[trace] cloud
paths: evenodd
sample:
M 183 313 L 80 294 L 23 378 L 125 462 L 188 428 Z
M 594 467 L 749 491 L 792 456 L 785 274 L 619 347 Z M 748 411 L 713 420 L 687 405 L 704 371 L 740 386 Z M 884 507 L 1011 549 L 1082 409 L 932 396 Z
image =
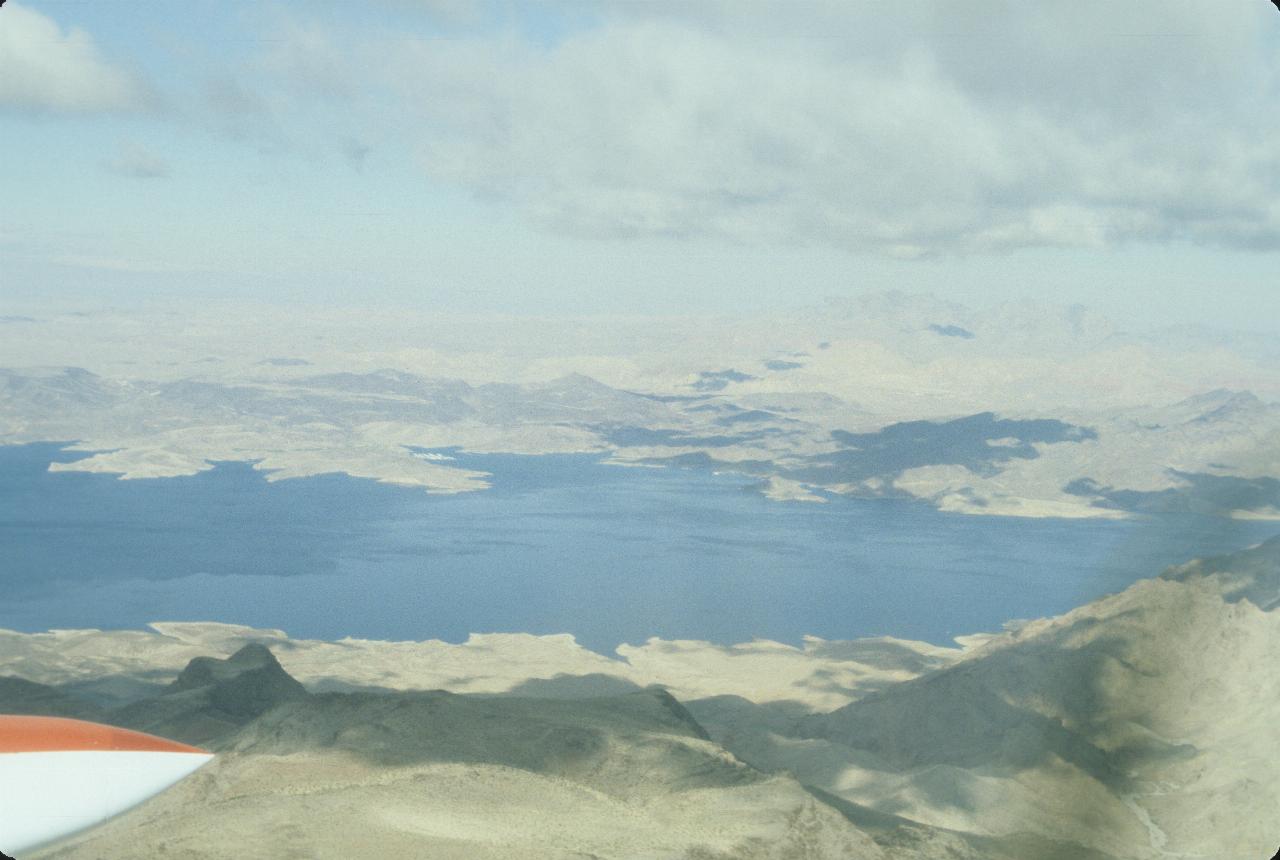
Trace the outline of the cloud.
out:
M 1185 2 L 1018 4 L 991 1 L 888 3 L 619 4 L 599 6 L 599 22 L 570 31 L 548 46 L 505 30 L 447 39 L 400 39 L 365 51 L 363 67 L 376 70 L 363 83 L 396 92 L 404 109 L 395 120 L 413 119 L 422 165 L 433 179 L 510 203 L 549 228 L 586 237 L 710 236 L 737 242 L 824 245 L 907 257 L 1006 250 L 1032 246 L 1099 247 L 1134 241 L 1178 241 L 1263 249 L 1280 249 L 1280 154 L 1272 144 L 1280 130 L 1280 56 L 1262 28 L 1277 26 L 1266 4 Z M 292 62 L 310 78 L 334 65 L 335 42 L 311 38 L 290 45 Z M 361 67 L 348 56 L 341 68 Z
M 127 143 L 120 148 L 116 155 L 101 162 L 102 169 L 115 174 L 131 178 L 144 179 L 167 178 L 170 174 L 170 165 L 165 159 L 136 143 Z
M 192 269 L 155 260 L 135 259 L 99 256 L 73 255 L 64 255 L 48 259 L 52 264 L 84 269 L 135 274 L 160 274 L 188 272 Z
M 334 140 L 357 169 L 368 141 L 407 142 L 431 180 L 513 208 L 553 232 L 606 239 L 658 236 L 772 246 L 823 246 L 906 258 L 1000 252 L 1031 247 L 1109 247 L 1131 242 L 1174 242 L 1280 251 L 1280 61 L 1273 10 L 1250 0 L 1134 0 L 1125 4 L 1088 0 L 1066 6 L 993 0 L 848 3 L 834 0 L 676 3 L 561 0 L 520 16 L 480 13 L 467 2 L 448 28 L 424 25 L 421 33 L 290 20 L 260 60 L 256 85 L 270 95 L 283 131 L 301 141 Z M 427 22 L 440 16 L 439 4 L 404 1 L 396 9 L 421 9 Z
M 200 95 L 192 102 L 209 131 L 218 136 L 237 142 L 248 144 L 261 153 L 280 153 L 289 151 L 293 144 L 278 106 L 286 101 L 275 97 L 266 91 L 269 86 L 268 76 L 248 74 L 251 83 L 247 84 L 235 74 L 223 74 L 204 80 Z
M 438 22 L 448 25 L 474 25 L 484 20 L 487 11 L 483 0 L 377 0 L 378 4 L 395 11 L 423 13 Z
M 206 81 L 203 94 L 205 107 L 214 114 L 231 118 L 259 117 L 270 112 L 264 100 L 258 93 L 246 87 L 236 78 L 227 76 L 214 78 Z
M 102 58 L 91 37 L 77 28 L 64 32 L 52 19 L 24 6 L 11 2 L 5 5 L 0 18 L 0 107 L 35 112 L 100 112 L 136 110 L 144 106 L 149 97 L 147 89 L 137 77 Z
M 364 164 L 371 148 L 355 138 L 347 138 L 341 142 L 342 153 L 352 168 L 358 172 L 363 170 Z
M 960 326 L 950 324 L 942 325 L 936 323 L 928 325 L 928 330 L 941 336 L 965 339 L 974 339 L 975 335 L 970 331 Z

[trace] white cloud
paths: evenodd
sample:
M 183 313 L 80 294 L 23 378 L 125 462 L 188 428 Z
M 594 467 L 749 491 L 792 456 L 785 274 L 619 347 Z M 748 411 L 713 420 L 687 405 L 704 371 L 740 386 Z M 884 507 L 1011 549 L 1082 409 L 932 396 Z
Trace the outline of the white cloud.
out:
M 1263 26 L 1276 26 L 1264 4 L 1159 3 L 1050 5 L 990 3 L 735 4 L 718 16 L 714 4 L 672 7 L 624 4 L 616 18 L 544 49 L 496 37 L 407 44 L 391 61 L 404 96 L 420 112 L 422 161 L 432 177 L 516 202 L 540 221 L 569 232 L 593 235 L 713 235 L 741 241 L 819 243 L 909 256 L 1033 246 L 1091 246 L 1131 240 L 1175 240 L 1267 247 L 1280 246 L 1277 51 L 1262 40 Z
M 83 112 L 131 110 L 141 107 L 147 99 L 146 89 L 135 76 L 103 59 L 88 33 L 75 29 L 64 32 L 55 21 L 31 9 L 10 1 L 0 13 L 0 107 L 30 111 Z
M 1274 10 L 1251 0 L 1136 0 L 1122 4 L 1089 0 L 1067 6 L 997 0 L 889 2 L 565 3 L 538 7 L 548 20 L 563 12 L 565 28 L 532 37 L 494 19 L 444 38 L 328 31 L 315 23 L 295 22 L 262 63 L 264 75 L 330 137 L 411 140 L 429 177 L 512 205 L 548 228 L 573 235 L 709 237 L 743 243 L 818 245 L 911 257 L 1045 246 L 1096 247 L 1135 241 L 1177 241 L 1248 248 L 1280 249 L 1280 55 Z
M 49 261 L 57 265 L 96 270 L 137 274 L 158 274 L 188 272 L 193 270 L 188 267 L 178 266 L 155 260 L 144 260 L 102 256 L 70 255 L 51 257 Z

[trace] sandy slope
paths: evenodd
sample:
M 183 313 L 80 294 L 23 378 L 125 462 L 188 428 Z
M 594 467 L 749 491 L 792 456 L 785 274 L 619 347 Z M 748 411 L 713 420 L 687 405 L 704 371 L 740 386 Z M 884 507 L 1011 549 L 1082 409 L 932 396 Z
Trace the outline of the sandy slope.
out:
M 192 659 L 207 655 L 227 656 L 249 643 L 267 643 L 289 673 L 315 690 L 386 689 L 444 689 L 460 693 L 524 692 L 540 696 L 602 694 L 660 683 L 682 699 L 735 694 L 755 701 L 798 700 L 816 709 L 830 709 L 847 703 L 861 693 L 905 680 L 957 658 L 963 650 L 883 637 L 845 642 L 807 638 L 802 648 L 764 640 L 724 647 L 703 641 L 651 639 L 642 645 L 623 645 L 615 660 L 581 647 L 571 635 L 473 634 L 466 642 L 455 644 L 437 640 L 402 642 L 346 639 L 335 642 L 293 639 L 281 631 L 211 623 L 154 623 L 151 631 L 62 630 L 31 634 L 0 630 L 0 654 L 6 673 L 47 684 L 82 683 L 99 690 L 117 684 L 127 689 L 142 681 L 169 681 Z
M 282 705 L 218 744 L 222 751 L 217 761 L 169 793 L 99 829 L 36 856 L 48 858 L 147 857 L 215 858 L 491 857 L 744 858 L 881 858 L 882 851 L 835 810 L 815 799 L 789 778 L 764 776 L 700 736 L 701 730 L 669 695 L 657 691 L 575 702 L 465 697 L 444 693 L 397 694 L 330 694 Z
M 517 637 L 450 647 L 440 643 L 298 643 L 276 634 L 212 625 L 175 626 L 138 634 L 84 632 L 0 637 L 0 656 L 28 681 L 0 684 L 0 695 L 45 707 L 76 708 L 75 696 L 96 695 L 107 717 L 141 713 L 169 720 L 173 731 L 218 728 L 218 763 L 149 805 L 46 856 L 228 856 L 219 839 L 244 856 L 713 857 L 999 858 L 1003 860 L 1269 857 L 1280 839 L 1274 815 L 1280 794 L 1280 537 L 1239 554 L 1189 563 L 1061 616 L 1025 623 L 1002 633 L 967 639 L 961 652 L 886 640 L 839 643 L 811 641 L 801 650 L 763 642 L 728 650 L 699 643 L 649 643 L 612 674 L 566 638 Z M 110 696 L 164 675 L 180 653 L 222 653 L 264 637 L 288 665 L 330 668 L 310 684 L 313 690 L 380 672 L 394 680 L 489 676 L 500 695 L 411 692 L 299 693 L 260 646 L 223 662 L 199 661 L 152 702 L 111 709 Z M 640 676 L 717 692 L 683 706 L 665 691 L 646 690 L 600 697 L 601 691 L 634 689 Z M 875 666 L 874 679 L 832 703 L 819 695 L 834 665 L 853 677 Z M 528 645 L 527 662 L 496 669 Z M 780 697 L 786 678 L 805 696 Z M 92 672 L 106 670 L 108 685 L 94 686 Z
M 1280 538 L 1247 552 L 1177 568 L 1060 617 L 1033 622 L 990 640 L 949 666 L 863 698 L 826 715 L 799 715 L 733 701 L 694 703 L 693 712 L 735 752 L 765 770 L 781 769 L 843 798 L 937 826 L 996 836 L 1028 831 L 1056 839 L 1073 839 L 1118 857 L 1268 857 L 1280 837 L 1273 810 L 1280 804 L 1280 684 L 1275 671 L 1280 655 Z

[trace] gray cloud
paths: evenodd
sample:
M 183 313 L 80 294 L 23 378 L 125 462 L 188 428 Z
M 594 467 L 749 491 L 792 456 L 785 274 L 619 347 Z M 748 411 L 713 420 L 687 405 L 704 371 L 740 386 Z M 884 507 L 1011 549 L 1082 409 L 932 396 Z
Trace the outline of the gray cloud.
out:
M 236 74 L 224 74 L 205 80 L 198 105 L 205 122 L 214 133 L 234 141 L 250 144 L 261 152 L 279 152 L 288 148 L 287 137 L 275 110 L 264 93 L 260 91 L 264 84 L 264 76 L 256 77 L 253 86 L 246 85 Z
M 1224 26 L 1222 6 L 1197 3 L 1074 4 L 1066 11 L 1048 5 L 989 3 L 752 5 L 747 15 L 736 5 L 718 17 L 713 5 L 663 17 L 664 6 L 635 5 L 599 27 L 573 34 L 547 50 L 483 39 L 407 45 L 396 59 L 399 81 L 424 120 L 422 164 L 435 178 L 515 201 L 531 216 L 562 231 L 590 235 L 710 235 L 746 242 L 816 243 L 909 256 L 1041 246 L 1100 246 L 1131 240 L 1178 240 L 1264 248 L 1280 246 L 1276 149 L 1276 59 L 1259 46 L 1266 4 L 1239 5 Z
M 230 118 L 242 119 L 248 117 L 259 117 L 270 112 L 264 99 L 256 92 L 246 87 L 236 78 L 229 76 L 221 76 L 206 81 L 203 94 L 206 108 L 217 115 Z
M 344 156 L 353 169 L 361 171 L 371 148 L 362 142 L 354 138 L 347 138 L 341 142 L 341 149 Z
M 170 167 L 168 161 L 139 144 L 130 142 L 123 145 L 115 155 L 101 162 L 102 168 L 112 173 L 129 178 L 146 179 L 167 178 L 170 174 Z
M 1265 28 L 1280 29 L 1266 3 L 1144 0 L 1121 4 L 1091 0 L 1065 6 L 980 0 L 971 3 L 719 2 L 582 3 L 570 0 L 540 7 L 548 18 L 565 15 L 565 31 L 538 39 L 489 21 L 439 37 L 334 34 L 303 22 L 278 43 L 263 65 L 281 87 L 371 132 L 415 141 L 422 166 L 433 180 L 514 205 L 541 225 L 567 234 L 608 238 L 648 236 L 705 237 L 744 243 L 820 245 L 906 257 L 991 252 L 1030 247 L 1104 247 L 1122 243 L 1178 241 L 1255 249 L 1280 248 L 1280 65 Z
M 935 324 L 929 324 L 928 330 L 941 336 L 965 339 L 974 339 L 975 335 L 970 331 L 960 326 L 949 324 L 945 325 Z

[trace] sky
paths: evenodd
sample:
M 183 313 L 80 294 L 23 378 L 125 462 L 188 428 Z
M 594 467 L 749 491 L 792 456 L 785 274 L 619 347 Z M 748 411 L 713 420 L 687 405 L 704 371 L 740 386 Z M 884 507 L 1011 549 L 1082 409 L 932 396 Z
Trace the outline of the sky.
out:
M 1280 16 L 1268 0 L 1083 0 L 1070 4 L 1006 0 L 611 1 L 371 0 L 364 2 L 9 0 L 0 11 L 0 302 L 248 299 L 538 314 L 759 312 L 891 289 L 928 292 L 976 306 L 1025 297 L 1085 303 L 1134 327 L 1184 323 L 1280 330 Z

